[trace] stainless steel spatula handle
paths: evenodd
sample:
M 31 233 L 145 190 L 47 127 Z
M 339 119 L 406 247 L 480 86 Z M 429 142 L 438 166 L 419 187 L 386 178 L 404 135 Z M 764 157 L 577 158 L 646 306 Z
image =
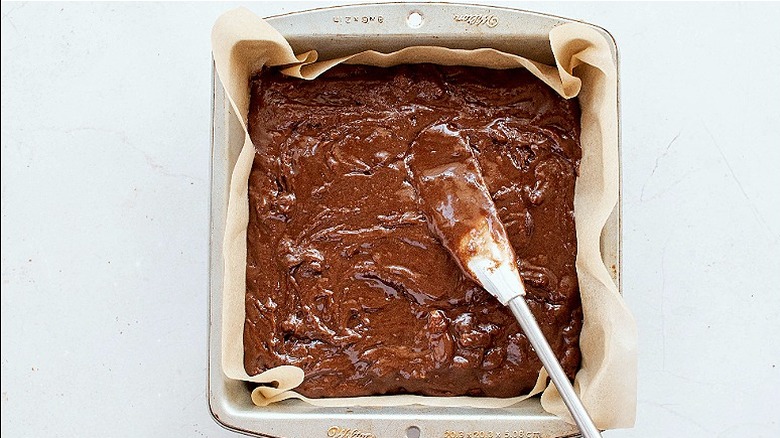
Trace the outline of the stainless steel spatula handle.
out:
M 575 392 L 540 328 L 529 308 L 523 296 L 517 296 L 509 301 L 508 305 L 518 321 L 523 331 L 530 341 L 566 405 L 572 415 L 584 438 L 598 438 L 602 436 L 600 432 L 596 427 L 581 401 Z

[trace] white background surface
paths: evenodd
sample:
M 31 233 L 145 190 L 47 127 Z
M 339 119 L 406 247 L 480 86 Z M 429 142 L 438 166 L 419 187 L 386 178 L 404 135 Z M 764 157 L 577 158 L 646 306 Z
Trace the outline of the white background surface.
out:
M 206 401 L 207 274 L 210 122 L 210 26 L 228 4 L 2 4 L 2 426 L 3 436 L 231 436 L 210 418 Z M 639 410 L 635 429 L 607 433 L 611 437 L 780 437 L 780 343 L 775 339 L 780 331 L 780 65 L 779 4 L 667 4 L 511 3 L 516 6 L 593 22 L 611 30 L 619 44 L 621 60 L 624 189 L 624 294 L 638 321 L 640 337 Z M 262 16 L 329 3 L 282 3 L 251 6 Z

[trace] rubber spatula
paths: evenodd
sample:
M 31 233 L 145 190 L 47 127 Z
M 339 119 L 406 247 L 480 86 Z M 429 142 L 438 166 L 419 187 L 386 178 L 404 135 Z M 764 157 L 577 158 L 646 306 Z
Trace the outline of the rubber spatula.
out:
M 429 224 L 464 272 L 512 311 L 548 373 L 580 430 L 585 438 L 602 437 L 577 395 L 524 299 L 525 289 L 517 267 L 516 257 L 485 183 L 476 159 L 461 133 L 441 122 L 428 127 L 414 141 L 407 155 L 406 163 L 419 199 L 421 209 L 425 214 Z

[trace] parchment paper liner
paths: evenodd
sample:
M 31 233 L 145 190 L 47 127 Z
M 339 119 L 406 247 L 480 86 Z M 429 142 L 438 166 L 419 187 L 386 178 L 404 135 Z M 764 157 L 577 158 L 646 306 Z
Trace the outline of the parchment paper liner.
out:
M 216 69 L 236 113 L 242 115 L 241 123 L 245 131 L 249 100 L 248 78 L 263 66 L 282 66 L 285 74 L 311 80 L 333 66 L 342 63 L 387 66 L 427 62 L 445 65 L 481 66 L 499 69 L 524 67 L 566 98 L 579 97 L 581 108 L 581 140 L 583 153 L 574 201 L 578 247 L 576 266 L 579 279 L 584 319 L 580 342 L 582 363 L 575 380 L 575 387 L 598 427 L 606 429 L 632 426 L 635 420 L 636 400 L 636 325 L 602 260 L 599 246 L 601 230 L 618 200 L 617 74 L 608 43 L 601 34 L 585 24 L 569 23 L 550 30 L 549 38 L 556 66 L 543 65 L 519 56 L 491 49 L 460 50 L 437 47 L 414 46 L 386 54 L 368 51 L 341 58 L 318 62 L 315 50 L 296 55 L 282 35 L 267 23 L 246 9 L 240 8 L 222 14 L 213 27 L 212 43 Z M 224 282 L 222 356 L 223 371 L 228 378 L 261 383 L 274 383 L 277 387 L 259 386 L 252 392 L 252 400 L 258 407 L 290 398 L 297 398 L 318 406 L 381 406 L 418 404 L 434 406 L 505 407 L 542 392 L 541 402 L 544 409 L 572 423 L 571 418 L 554 386 L 546 383 L 547 375 L 542 369 L 535 388 L 526 396 L 502 399 L 482 397 L 431 397 L 410 395 L 309 399 L 293 391 L 303 380 L 303 370 L 293 366 L 282 366 L 248 377 L 243 367 L 243 339 L 246 254 L 246 233 L 248 218 L 247 182 L 255 149 L 247 133 L 231 178 L 224 246 L 225 272 Z

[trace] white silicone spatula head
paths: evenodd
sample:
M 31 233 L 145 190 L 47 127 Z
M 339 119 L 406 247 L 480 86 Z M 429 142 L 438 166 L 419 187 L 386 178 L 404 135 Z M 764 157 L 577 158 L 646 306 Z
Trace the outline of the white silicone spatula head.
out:
M 477 162 L 464 138 L 455 130 L 444 124 L 435 124 L 425 129 L 413 143 L 406 160 L 415 189 L 419 195 L 420 205 L 431 226 L 466 274 L 480 284 L 503 304 L 509 306 L 538 355 L 585 438 L 592 438 L 601 436 L 577 395 L 522 296 L 526 294 L 517 267 L 516 257 L 487 188 Z

